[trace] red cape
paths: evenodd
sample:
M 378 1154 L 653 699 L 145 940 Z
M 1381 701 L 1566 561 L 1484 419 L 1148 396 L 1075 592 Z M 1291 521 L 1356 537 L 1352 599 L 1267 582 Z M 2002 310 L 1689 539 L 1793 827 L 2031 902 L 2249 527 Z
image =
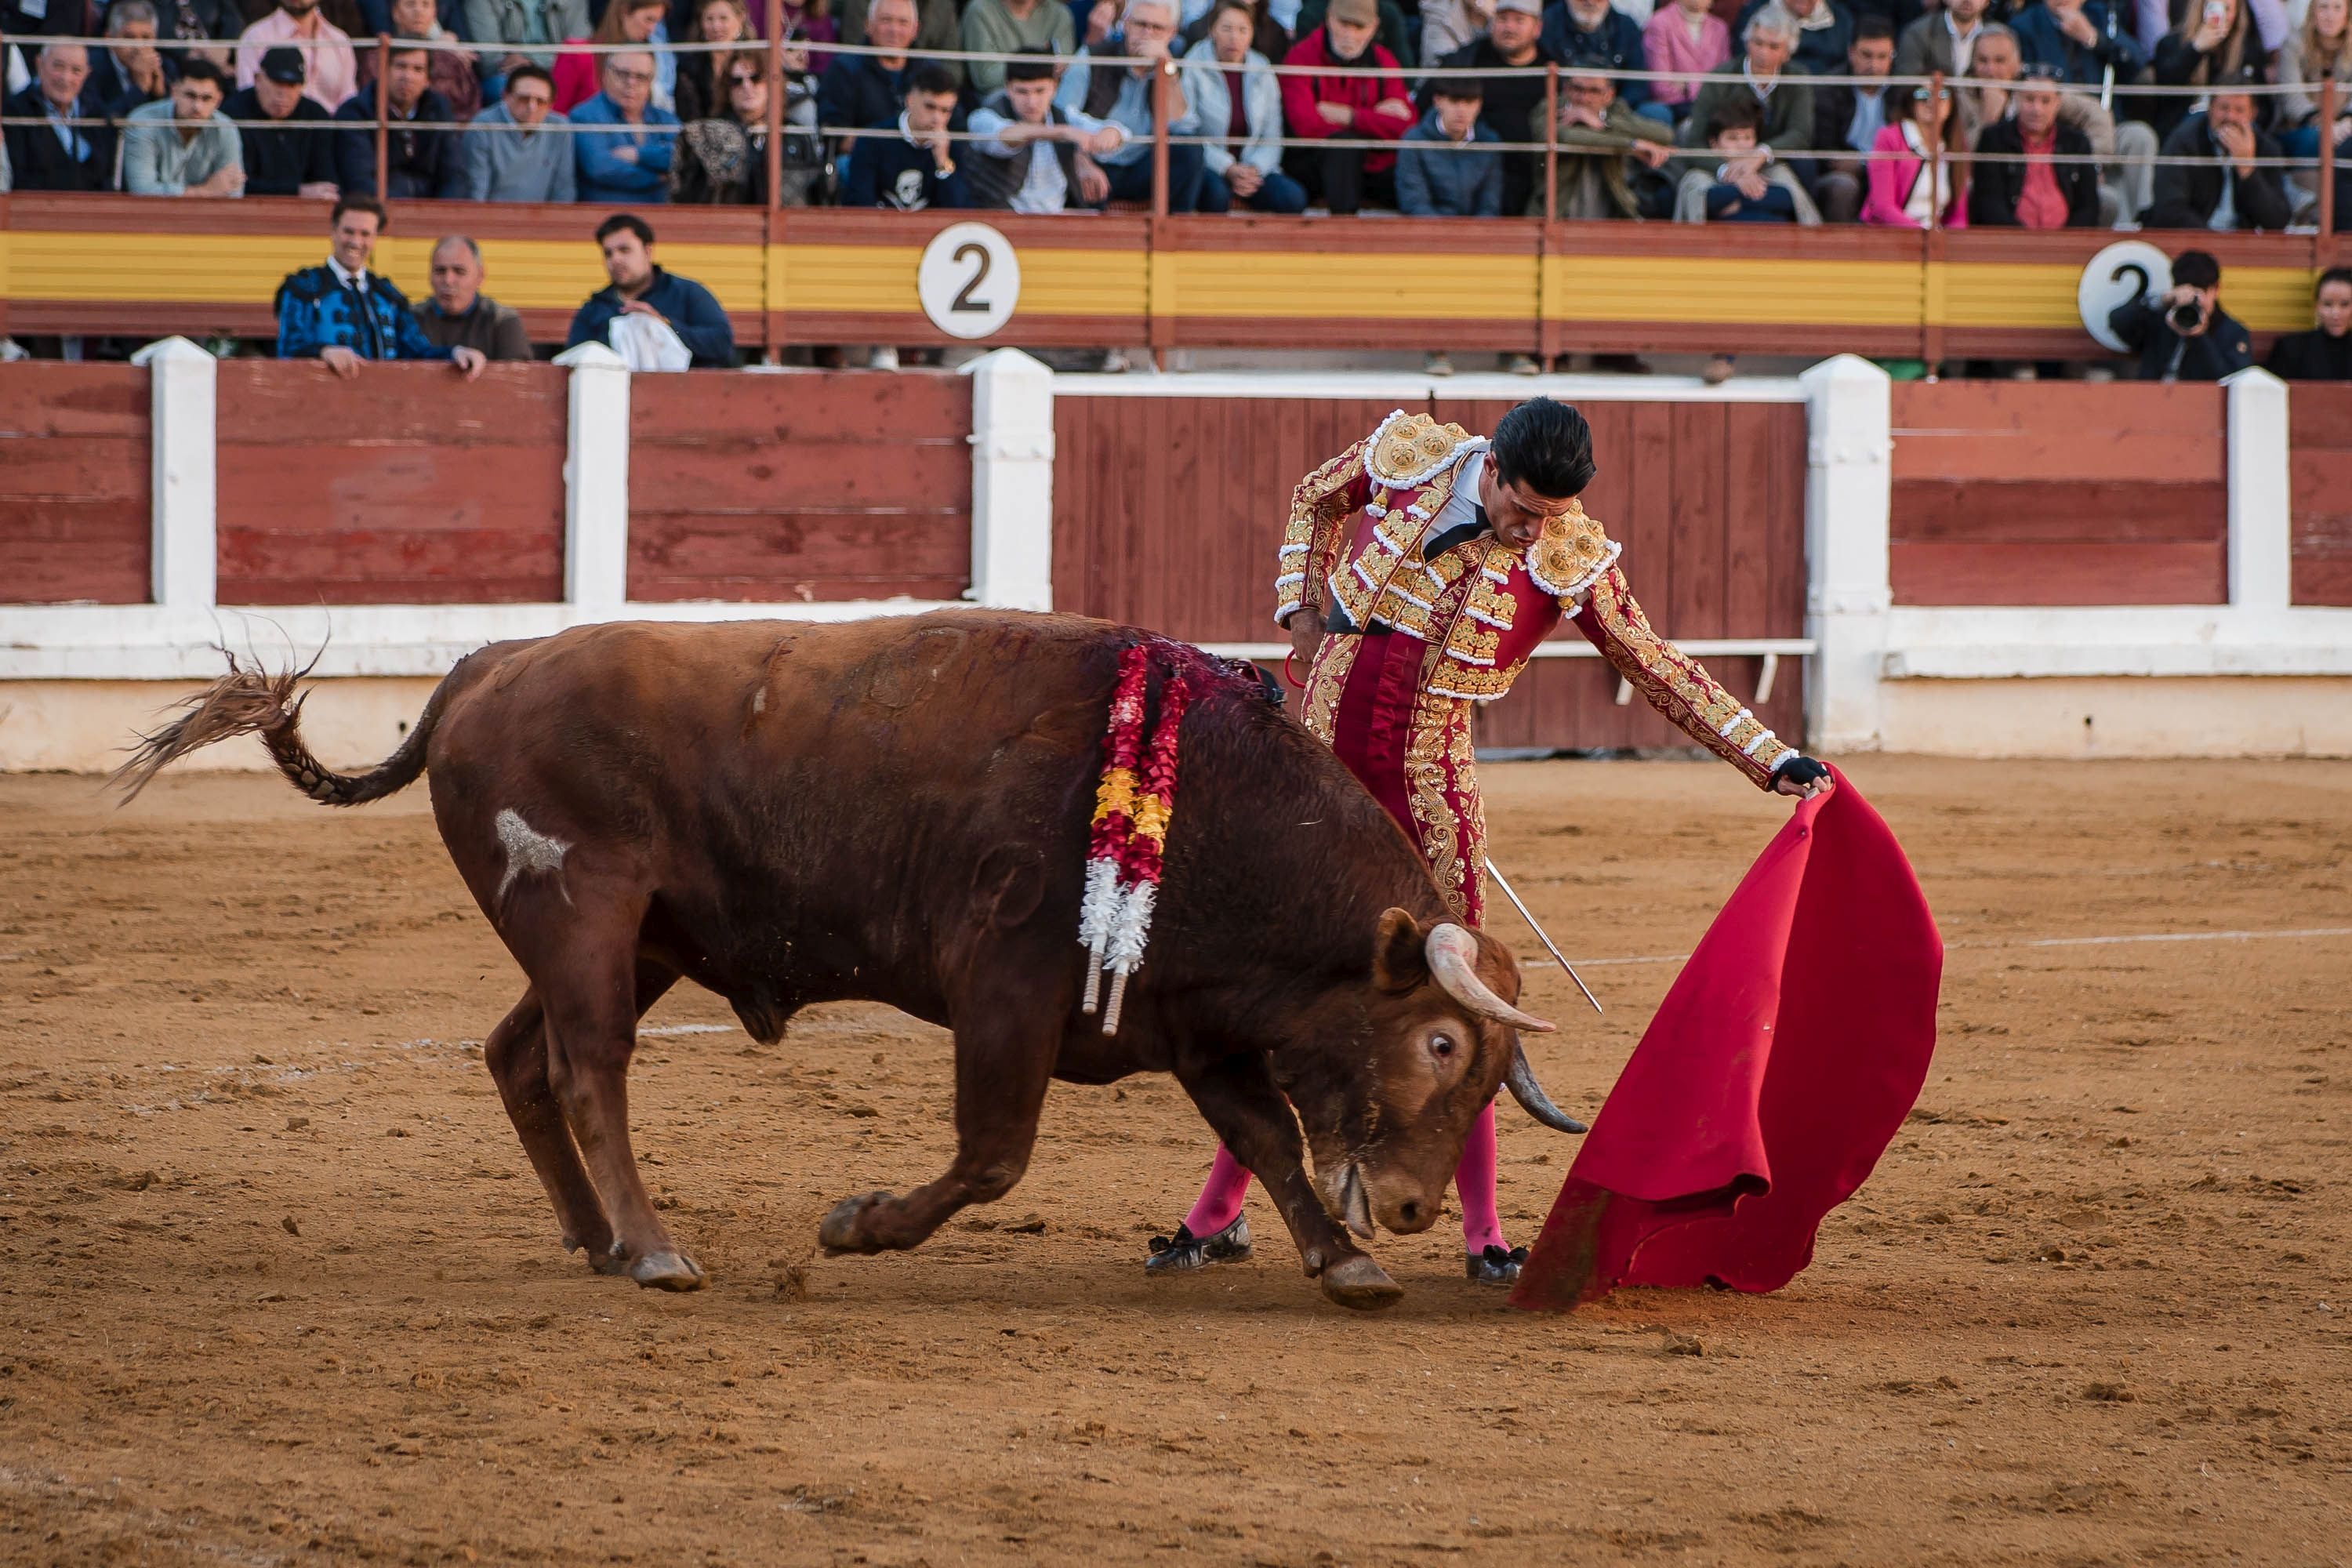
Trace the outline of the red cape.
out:
M 1819 1221 L 1863 1184 L 1916 1100 L 1933 1050 L 1943 945 L 1910 866 L 1884 821 L 1841 774 L 1836 790 L 1801 803 L 1742 881 L 1684 967 L 1596 1119 L 1510 1299 L 1518 1308 L 1567 1310 L 1623 1285 L 1777 1289 L 1809 1264 Z

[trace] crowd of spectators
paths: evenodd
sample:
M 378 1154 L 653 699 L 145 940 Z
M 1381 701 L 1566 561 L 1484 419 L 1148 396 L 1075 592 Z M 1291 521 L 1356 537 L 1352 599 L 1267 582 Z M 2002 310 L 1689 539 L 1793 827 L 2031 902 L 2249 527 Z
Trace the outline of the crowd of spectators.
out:
M 1171 210 L 1522 216 L 1696 222 L 2281 229 L 2313 218 L 2322 144 L 2344 149 L 2338 177 L 2352 196 L 2352 100 L 2325 112 L 2326 89 L 2352 69 L 2351 0 L 3 0 L 7 165 L 16 188 L 221 196 L 247 194 L 588 202 L 976 206 L 1051 212 L 1150 199 L 1156 114 L 1167 127 Z M 1036 57 L 1046 68 L 928 58 L 937 47 Z M 1440 76 L 1430 69 L 1507 72 L 1553 64 L 1565 73 L 1550 114 L 1542 75 Z M 771 111 L 782 123 L 781 188 L 768 189 Z M 1936 72 L 1967 83 L 1923 92 L 1886 79 Z M 772 3 L 788 39 L 779 67 L 763 40 Z M 1540 189 L 1545 142 L 1559 146 L 1555 190 Z M 377 190 L 378 92 L 386 121 L 384 189 Z M 1157 106 L 1155 60 L 1179 62 Z M 39 42 L 42 37 L 103 36 L 101 46 Z M 1669 82 L 1600 73 L 1683 72 Z M 218 47 L 158 49 L 163 37 Z
M 1756 224 L 2281 230 L 2314 219 L 2322 146 L 2340 149 L 2338 211 L 2352 194 L 2352 102 L 2332 95 L 2352 68 L 2352 0 L 0 0 L 6 89 L 0 187 L 175 196 L 292 195 L 338 203 L 339 222 L 365 223 L 369 198 L 591 203 L 644 210 L 669 202 L 1070 211 L 1153 198 L 1155 136 L 1166 130 L 1166 201 L 1174 212 L 1355 213 Z M 440 337 L 488 353 L 476 249 L 444 246 L 454 294 L 419 311 Z M 668 290 L 635 217 L 604 245 L 617 315 Z M 926 58 L 935 49 L 1000 52 L 1009 62 Z M 772 53 L 764 39 L 773 5 L 788 43 Z M 315 276 L 283 299 L 330 300 Z M 1925 88 L 1889 79 L 1941 73 L 1952 81 Z M 708 361 L 710 345 L 678 329 L 688 353 Z M 1556 100 L 1537 67 L 1560 67 Z

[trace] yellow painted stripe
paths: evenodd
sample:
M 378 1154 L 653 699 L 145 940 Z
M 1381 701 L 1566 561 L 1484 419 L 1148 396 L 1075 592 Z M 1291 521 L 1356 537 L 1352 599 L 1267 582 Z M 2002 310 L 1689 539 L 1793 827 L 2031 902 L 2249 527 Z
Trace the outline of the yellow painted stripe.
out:
M 1022 249 L 1022 315 L 1141 317 L 1150 310 L 1195 318 L 1323 320 L 1354 318 L 1654 321 L 1789 326 L 1910 326 L 1927 321 L 1959 328 L 2075 329 L 2078 268 L 2071 264 L 1819 260 L 1775 264 L 1764 283 L 1754 260 L 1618 255 L 1562 257 L 1076 249 L 1039 247 Z M 0 298 L 124 302 L 266 303 L 285 274 L 323 258 L 323 237 L 0 230 Z M 665 267 L 704 283 L 728 309 L 916 313 L 919 246 L 751 245 L 665 242 L 658 252 Z M 578 238 L 482 241 L 489 293 L 516 308 L 572 309 L 606 282 L 593 243 Z M 2231 313 L 2258 331 L 2298 330 L 2309 324 L 2314 274 L 2298 267 L 2231 268 L 2223 292 Z M 415 299 L 425 295 L 434 233 L 387 236 L 376 265 Z
M 324 260 L 325 237 L 118 234 L 18 230 L 8 234 L 0 277 L 6 297 L 106 301 L 168 300 L 207 303 L 267 303 L 286 274 Z M 512 307 L 574 308 L 607 282 L 593 242 L 577 239 L 482 241 L 488 293 Z M 657 252 L 664 266 L 705 284 L 729 310 L 759 310 L 764 300 L 761 247 L 664 243 Z M 376 267 L 415 299 L 426 293 L 429 255 L 437 235 L 388 236 L 378 249 Z
M 1178 313 L 1197 316 L 1308 319 L 1408 317 L 1428 319 L 1535 318 L 1538 276 L 1535 256 L 1178 251 L 1154 258 L 1168 269 L 1167 286 Z
M 1914 325 L 1921 320 L 1925 280 L 1922 268 L 1903 262 L 1831 261 L 1777 262 L 1766 268 L 1751 259 L 1578 256 L 1545 258 L 1547 301 L 1559 300 L 1561 308 L 1549 319 L 1781 325 Z
M 921 255 L 919 247 L 785 244 L 781 247 L 784 307 L 796 311 L 920 312 L 916 277 Z M 1045 316 L 1100 315 L 1141 317 L 1146 310 L 1146 258 L 1141 251 L 1039 247 L 1024 247 L 1018 252 L 1022 277 L 1019 314 Z

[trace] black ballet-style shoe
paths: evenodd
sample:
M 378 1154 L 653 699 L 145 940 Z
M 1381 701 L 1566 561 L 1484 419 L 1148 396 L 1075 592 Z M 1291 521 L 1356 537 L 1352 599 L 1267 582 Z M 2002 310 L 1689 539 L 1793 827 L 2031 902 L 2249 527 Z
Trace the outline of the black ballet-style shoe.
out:
M 1507 1250 L 1498 1246 L 1489 1245 L 1480 1253 L 1465 1255 L 1466 1277 L 1475 1282 L 1503 1286 L 1513 1285 L 1518 1279 L 1528 1250 L 1523 1246 Z
M 1180 1225 L 1173 1237 L 1155 1236 L 1150 1239 L 1146 1268 L 1148 1273 L 1161 1274 L 1189 1271 L 1221 1263 L 1245 1261 L 1253 1256 L 1253 1244 L 1245 1216 L 1237 1216 L 1230 1226 L 1206 1237 L 1195 1237 L 1187 1226 Z

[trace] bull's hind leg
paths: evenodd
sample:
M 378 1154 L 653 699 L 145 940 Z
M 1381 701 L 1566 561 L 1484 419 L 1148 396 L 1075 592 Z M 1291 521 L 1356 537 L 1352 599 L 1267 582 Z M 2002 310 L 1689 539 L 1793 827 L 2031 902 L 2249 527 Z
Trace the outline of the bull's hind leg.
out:
M 547 1042 L 537 993 L 529 991 L 491 1033 L 484 1044 L 484 1058 L 522 1145 L 557 1214 L 566 1251 L 586 1248 L 592 1264 L 604 1268 L 614 1233 L 601 1202 L 582 1162 L 550 1081 Z
M 641 1012 L 674 983 L 675 975 L 638 963 L 633 952 L 599 952 L 599 943 L 581 931 L 578 945 L 555 960 L 556 977 L 534 973 L 534 985 L 542 998 L 550 1046 L 550 1079 L 612 1226 L 600 1270 L 625 1274 L 641 1285 L 685 1291 L 698 1289 L 705 1280 L 701 1268 L 678 1250 L 653 1207 L 640 1180 L 627 1125 L 626 1076 Z
M 820 1227 L 820 1243 L 831 1252 L 868 1253 L 912 1248 L 965 1205 L 994 1202 L 1012 1190 L 1026 1171 L 1055 1058 L 1054 1041 L 1040 1035 L 1068 1012 L 1073 996 L 1060 996 L 1060 1010 L 1040 1009 L 1036 997 L 992 994 L 960 1008 L 955 1029 L 957 1155 L 943 1176 L 899 1198 L 883 1191 L 845 1198 L 826 1215 Z

